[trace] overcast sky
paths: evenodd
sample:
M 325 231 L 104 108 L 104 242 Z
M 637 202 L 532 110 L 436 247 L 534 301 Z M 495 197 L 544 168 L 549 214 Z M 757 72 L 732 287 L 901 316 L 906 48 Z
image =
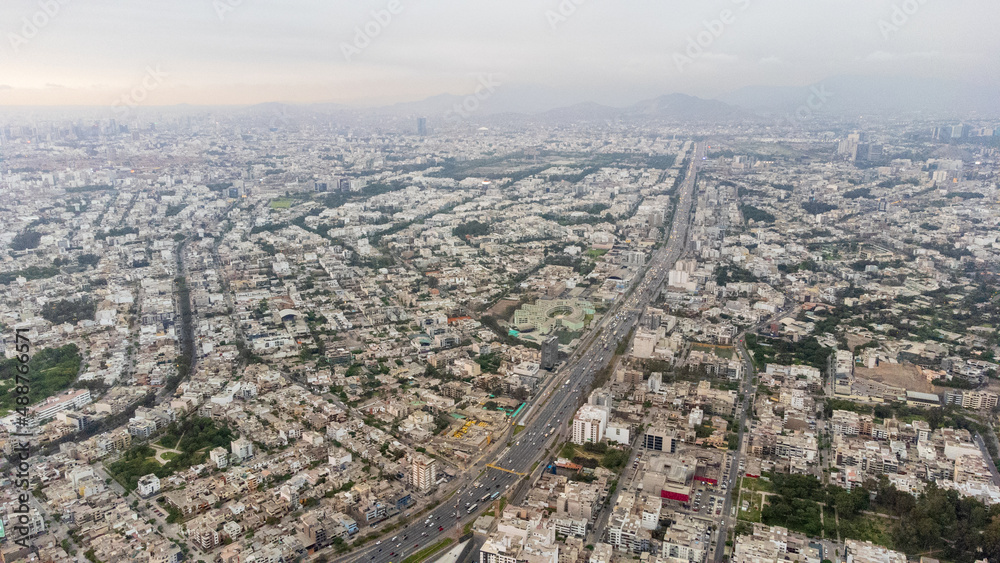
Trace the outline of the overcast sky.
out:
M 1000 87 L 1000 0 L 514 0 L 393 0 L 400 7 L 387 24 L 378 23 L 371 12 L 387 10 L 390 1 L 353 0 L 1 0 L 0 11 L 0 105 L 65 104 L 107 105 L 132 91 L 146 104 L 246 104 L 264 102 L 330 102 L 367 105 L 416 100 L 441 93 L 466 94 L 477 86 L 476 73 L 490 73 L 506 85 L 536 85 L 609 104 L 622 105 L 655 95 L 678 92 L 710 97 L 748 85 L 804 85 L 842 74 L 938 77 Z M 688 59 L 687 47 L 703 31 L 701 52 Z M 358 39 L 357 28 L 376 32 Z M 712 35 L 704 23 L 719 20 Z M 900 7 L 893 22 L 894 4 Z

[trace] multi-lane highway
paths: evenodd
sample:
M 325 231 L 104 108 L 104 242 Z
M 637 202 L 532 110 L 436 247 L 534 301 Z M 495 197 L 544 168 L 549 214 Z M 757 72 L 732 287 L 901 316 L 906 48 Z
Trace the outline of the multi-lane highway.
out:
M 397 562 L 457 531 L 462 526 L 486 510 L 492 495 L 503 496 L 513 489 L 519 480 L 533 472 L 551 444 L 567 431 L 569 420 L 589 388 L 595 374 L 605 367 L 613 356 L 617 345 L 634 327 L 649 301 L 656 296 L 669 270 L 682 254 L 687 235 L 697 171 L 704 155 L 705 145 L 696 144 L 686 176 L 680 187 L 668 242 L 655 252 L 648 265 L 642 281 L 593 328 L 590 336 L 582 342 L 577 352 L 542 392 L 531 401 L 519 423 L 525 426 L 522 432 L 510 438 L 511 445 L 502 449 L 491 461 L 481 460 L 452 483 L 458 490 L 421 518 L 394 532 L 392 536 L 341 557 L 338 561 L 371 561 L 377 563 Z

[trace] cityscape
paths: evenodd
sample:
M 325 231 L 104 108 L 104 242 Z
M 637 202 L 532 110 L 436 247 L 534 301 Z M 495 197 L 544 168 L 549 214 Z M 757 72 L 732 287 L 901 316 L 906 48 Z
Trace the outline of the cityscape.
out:
M 17 2 L 9 54 L 10 84 L 0 92 L 0 562 L 75 563 L 624 563 L 997 563 L 1000 557 L 1000 137 L 995 37 L 967 48 L 977 56 L 956 64 L 945 46 L 923 76 L 869 72 L 861 64 L 818 80 L 786 63 L 788 79 L 738 82 L 717 59 L 768 39 L 764 26 L 739 45 L 757 3 L 729 0 L 705 8 L 655 7 L 687 18 L 666 48 L 617 55 L 638 74 L 653 58 L 677 75 L 673 82 L 629 81 L 583 49 L 586 33 L 621 8 L 572 0 L 549 5 L 465 8 L 496 20 L 496 35 L 516 52 L 520 36 L 547 57 L 575 44 L 582 50 L 543 83 L 503 69 L 470 73 L 457 61 L 478 57 L 479 69 L 503 66 L 490 41 L 437 22 L 416 40 L 404 29 L 424 8 L 397 0 L 332 11 L 356 18 L 325 47 L 359 89 L 296 99 L 283 72 L 300 72 L 306 97 L 310 35 L 291 41 L 286 18 L 320 17 L 230 0 L 203 1 L 203 21 L 192 21 L 187 0 L 170 9 L 182 58 L 207 24 L 272 43 L 282 58 L 241 54 L 261 75 L 245 78 L 223 69 L 212 86 L 155 59 L 102 106 L 89 98 L 98 86 L 69 86 L 73 73 L 52 61 L 84 57 L 65 43 L 106 4 Z M 938 40 L 922 30 L 960 24 L 933 2 L 885 3 L 866 28 L 872 42 Z M 438 39 L 468 47 L 447 52 L 457 78 L 422 90 L 440 70 L 424 64 Z M 504 38 L 516 11 L 545 32 Z M 577 65 L 593 65 L 592 91 L 574 94 Z M 275 18 L 274 29 L 231 31 L 247 18 Z M 609 22 L 612 36 L 625 42 L 631 32 Z M 851 28 L 847 13 L 826 34 Z

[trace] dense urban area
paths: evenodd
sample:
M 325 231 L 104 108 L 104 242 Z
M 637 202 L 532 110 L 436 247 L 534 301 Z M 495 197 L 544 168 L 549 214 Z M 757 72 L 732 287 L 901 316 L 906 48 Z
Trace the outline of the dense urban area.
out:
M 7 119 L 0 127 L 0 440 L 3 455 L 1 555 L 4 561 L 120 563 L 248 563 L 477 561 L 481 563 L 887 563 L 1000 561 L 999 353 L 1000 349 L 1000 123 L 921 120 L 693 123 L 646 120 L 464 124 L 445 130 L 432 120 L 290 115 L 259 108 L 108 118 Z

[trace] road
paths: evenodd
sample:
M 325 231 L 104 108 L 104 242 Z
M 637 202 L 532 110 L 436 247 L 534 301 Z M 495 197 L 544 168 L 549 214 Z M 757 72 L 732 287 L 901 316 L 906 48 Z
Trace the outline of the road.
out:
M 990 471 L 992 480 L 994 485 L 1000 486 L 1000 473 L 999 473 L 991 455 L 988 450 L 981 435 L 977 431 L 974 436 L 974 440 L 979 448 L 986 463 Z
M 457 491 L 424 516 L 424 520 L 415 521 L 395 532 L 392 539 L 385 539 L 341 557 L 335 561 L 372 561 L 376 563 L 397 562 L 414 553 L 447 537 L 454 537 L 457 530 L 486 510 L 483 498 L 498 492 L 503 497 L 523 478 L 533 473 L 544 458 L 546 451 L 567 432 L 568 421 L 588 391 L 595 375 L 605 367 L 614 355 L 616 346 L 634 327 L 649 301 L 656 297 L 670 269 L 683 252 L 686 241 L 697 171 L 705 152 L 705 145 L 696 143 L 686 176 L 680 187 L 671 233 L 667 243 L 653 253 L 641 282 L 601 319 L 573 357 L 550 383 L 551 388 L 538 394 L 527 408 L 525 418 L 518 422 L 526 427 L 522 432 L 510 439 L 515 442 L 502 450 L 489 464 L 482 460 L 452 482 L 458 484 Z
M 756 378 L 756 372 L 745 345 L 745 338 L 743 334 L 738 336 L 737 346 L 740 356 L 744 363 L 745 373 L 740 391 L 743 397 L 740 407 L 738 437 L 737 441 L 738 447 L 731 459 L 731 463 L 725 475 L 724 486 L 725 493 L 721 519 L 717 533 L 717 540 L 714 552 L 714 558 L 717 562 L 722 561 L 725 550 L 725 542 L 727 538 L 727 528 L 736 520 L 731 515 L 733 504 L 732 499 L 734 491 L 739 484 L 739 478 L 743 473 L 740 466 L 745 454 L 745 430 L 755 394 L 754 385 Z
M 756 388 L 756 370 L 745 343 L 745 335 L 751 332 L 755 333 L 771 323 L 773 318 L 787 315 L 783 310 L 779 310 L 774 316 L 767 318 L 737 335 L 736 340 L 737 350 L 744 364 L 744 378 L 740 389 L 743 399 L 740 405 L 738 440 L 738 447 L 732 458 L 732 462 L 723 482 L 725 486 L 725 499 L 714 554 L 715 561 L 722 561 L 724 554 L 727 528 L 733 525 L 736 519 L 731 513 L 733 506 L 732 498 L 739 483 L 739 479 L 743 474 L 739 467 L 745 456 L 745 431 L 755 398 Z

